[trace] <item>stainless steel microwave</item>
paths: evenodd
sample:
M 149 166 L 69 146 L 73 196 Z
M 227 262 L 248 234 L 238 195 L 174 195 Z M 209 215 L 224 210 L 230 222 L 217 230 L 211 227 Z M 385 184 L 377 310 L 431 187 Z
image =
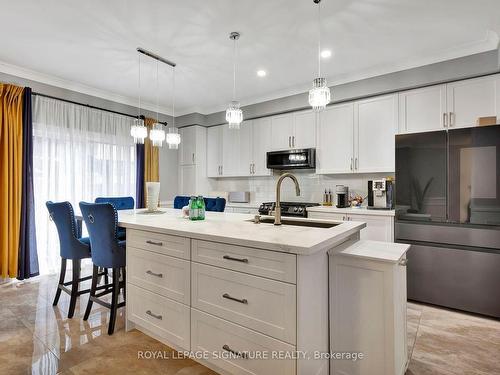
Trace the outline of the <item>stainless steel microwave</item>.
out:
M 289 169 L 313 169 L 316 167 L 315 148 L 309 148 L 307 149 L 299 149 L 287 150 L 279 151 L 267 152 L 267 168 L 270 169 L 286 170 Z

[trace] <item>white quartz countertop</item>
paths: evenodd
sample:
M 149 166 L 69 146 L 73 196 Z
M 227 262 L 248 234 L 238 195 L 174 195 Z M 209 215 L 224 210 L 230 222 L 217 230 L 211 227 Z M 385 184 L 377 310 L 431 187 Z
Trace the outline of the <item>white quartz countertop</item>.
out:
M 351 214 L 382 216 L 395 216 L 395 210 L 389 210 L 367 209 L 365 206 L 361 207 L 338 208 L 334 206 L 315 206 L 313 207 L 308 207 L 307 210 L 309 212 L 332 213 Z
M 352 221 L 342 222 L 331 228 L 320 228 L 289 225 L 274 226 L 268 223 L 255 224 L 253 221 L 254 215 L 234 213 L 207 212 L 205 221 L 192 221 L 182 217 L 181 210 L 162 208 L 163 214 L 145 214 L 143 210 L 130 210 L 118 211 L 118 221 L 120 226 L 128 228 L 181 236 L 196 239 L 211 241 L 303 255 L 308 255 L 333 246 L 365 227 L 365 223 Z M 328 220 L 301 219 L 320 222 L 333 222 Z M 287 217 L 286 220 L 294 220 Z
M 346 256 L 350 256 L 359 258 L 363 258 L 371 260 L 383 261 L 393 263 L 399 262 L 411 246 L 408 244 L 394 243 L 390 243 L 378 241 L 366 240 L 362 240 L 356 242 L 340 252 L 338 254 Z

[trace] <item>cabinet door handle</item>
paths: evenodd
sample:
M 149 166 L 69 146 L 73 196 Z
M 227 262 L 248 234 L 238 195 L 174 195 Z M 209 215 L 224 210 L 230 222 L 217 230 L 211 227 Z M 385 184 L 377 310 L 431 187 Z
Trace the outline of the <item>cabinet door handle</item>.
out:
M 223 258 L 224 259 L 228 260 L 241 262 L 243 263 L 247 263 L 250 261 L 246 258 L 236 258 L 229 255 L 224 255 Z
M 248 300 L 246 299 L 240 299 L 233 297 L 226 293 L 221 296 L 226 299 L 227 299 L 244 304 L 248 304 Z
M 289 135 L 288 140 L 288 146 L 290 149 L 291 145 L 291 138 Z
M 154 273 L 153 271 L 149 270 L 145 273 L 148 274 L 149 274 L 149 275 L 161 278 L 163 278 L 163 274 L 161 273 Z
M 162 320 L 162 315 L 157 315 L 151 312 L 151 310 L 147 310 L 146 313 L 148 315 L 153 317 L 154 318 L 159 319 L 157 320 Z
M 445 127 L 446 129 L 447 125 L 447 113 L 443 113 L 443 127 Z
M 449 127 L 452 127 L 454 122 L 454 112 L 449 112 Z
M 398 264 L 401 266 L 407 266 L 408 262 L 408 259 L 404 258 L 406 259 L 401 259 Z
M 292 136 L 292 147 L 295 147 L 295 136 Z
M 355 167 L 354 165 L 355 170 L 358 170 L 358 159 L 356 156 L 355 161 Z
M 246 360 L 247 356 L 246 353 L 239 352 L 232 349 L 226 344 L 222 346 L 222 349 L 233 354 L 234 355 L 238 357 L 245 358 Z
M 351 156 L 350 161 L 350 170 L 353 171 L 353 159 Z
M 192 153 L 192 161 L 194 164 L 195 160 L 195 155 L 196 154 Z
M 146 243 L 149 244 L 159 246 L 163 246 L 163 243 L 161 242 L 157 242 L 149 240 L 147 240 Z

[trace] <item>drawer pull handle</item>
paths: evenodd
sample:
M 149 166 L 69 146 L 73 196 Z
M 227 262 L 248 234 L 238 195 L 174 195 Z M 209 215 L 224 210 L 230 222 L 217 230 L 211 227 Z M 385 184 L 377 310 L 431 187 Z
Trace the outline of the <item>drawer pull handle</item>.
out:
M 402 259 L 399 261 L 399 265 L 402 266 L 407 266 L 408 262 L 408 259 L 404 258 L 406 259 Z
M 146 314 L 155 318 L 159 320 L 162 320 L 162 315 L 157 315 L 151 312 L 151 310 L 147 310 L 146 313 Z
M 161 273 L 154 273 L 154 272 L 150 270 L 149 269 L 146 273 L 150 275 L 155 276 L 161 278 L 163 278 L 163 274 Z
M 228 255 L 224 255 L 223 258 L 224 259 L 229 260 L 236 261 L 244 263 L 248 263 L 249 261 L 248 259 L 244 258 L 236 258 Z
M 248 300 L 246 299 L 240 299 L 233 297 L 226 293 L 222 295 L 222 297 L 227 299 L 231 300 L 244 304 L 248 304 Z
M 246 353 L 235 351 L 230 348 L 227 344 L 226 344 L 222 346 L 222 349 L 233 354 L 238 357 L 245 358 L 246 360 L 247 356 Z
M 149 240 L 147 240 L 146 243 L 149 244 L 155 245 L 158 246 L 163 246 L 163 243 L 161 242 L 157 242 Z

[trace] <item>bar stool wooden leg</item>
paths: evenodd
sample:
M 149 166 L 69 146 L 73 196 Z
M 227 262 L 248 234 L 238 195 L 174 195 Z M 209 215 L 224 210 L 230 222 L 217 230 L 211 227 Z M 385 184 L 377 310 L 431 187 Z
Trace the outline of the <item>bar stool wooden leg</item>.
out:
M 120 290 L 120 268 L 113 268 L 113 276 L 112 274 L 113 284 L 112 295 L 110 319 L 108 327 L 108 335 L 113 335 L 114 329 L 116 319 L 118 304 L 118 298 Z
M 53 306 L 56 306 L 60 297 L 62 289 L 61 288 L 63 285 L 65 278 L 66 271 L 67 261 L 66 259 L 61 259 L 61 267 L 59 280 L 55 296 L 53 303 Z
M 68 314 L 68 319 L 73 317 L 77 299 L 79 294 L 78 293 L 79 289 L 81 265 L 81 260 L 75 260 L 75 258 L 72 262 L 72 280 L 71 287 L 70 302 Z
M 90 294 L 86 309 L 83 319 L 84 321 L 88 320 L 88 318 L 90 314 L 92 308 L 93 302 L 92 298 L 96 296 L 96 290 L 98 282 L 99 276 L 98 277 L 99 271 L 99 267 L 93 265 L 92 281 L 91 284 Z

